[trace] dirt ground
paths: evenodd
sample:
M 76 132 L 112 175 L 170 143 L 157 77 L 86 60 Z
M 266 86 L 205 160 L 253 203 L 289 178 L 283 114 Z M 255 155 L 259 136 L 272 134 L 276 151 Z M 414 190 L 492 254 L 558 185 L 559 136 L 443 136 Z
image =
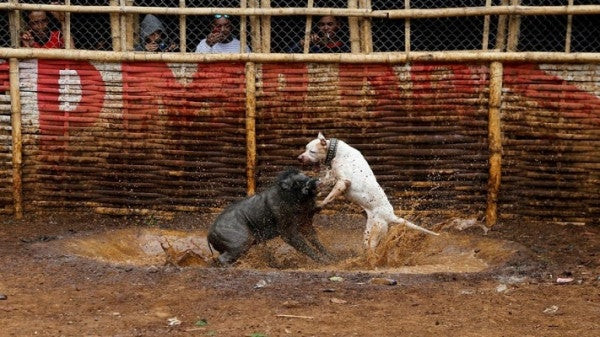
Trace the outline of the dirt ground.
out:
M 394 336 L 600 336 L 600 227 L 544 225 L 515 220 L 498 224 L 486 236 L 478 226 L 461 230 L 443 225 L 436 227 L 443 234 L 438 237 L 396 231 L 377 267 L 371 268 L 361 259 L 360 240 L 364 220 L 359 216 L 322 215 L 317 221 L 319 236 L 339 260 L 329 265 L 319 265 L 300 255 L 278 240 L 255 247 L 234 268 L 216 268 L 203 264 L 206 252 L 200 239 L 214 215 L 183 214 L 168 220 L 151 217 L 111 217 L 92 214 L 54 214 L 29 215 L 22 221 L 6 216 L 0 219 L 0 336 Z M 185 242 L 197 252 L 184 258 Z M 159 242 L 173 250 L 171 256 L 165 254 Z

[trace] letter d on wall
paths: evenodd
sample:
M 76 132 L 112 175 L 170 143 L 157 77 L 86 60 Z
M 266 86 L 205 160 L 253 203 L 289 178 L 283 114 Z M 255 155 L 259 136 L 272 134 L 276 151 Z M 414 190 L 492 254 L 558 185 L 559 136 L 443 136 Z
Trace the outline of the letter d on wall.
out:
M 81 61 L 51 60 L 38 60 L 37 73 L 37 106 L 39 113 L 39 122 L 41 136 L 41 149 L 57 148 L 66 148 L 69 142 L 70 135 L 77 130 L 94 124 L 98 118 L 103 106 L 106 88 L 100 72 L 89 62 Z

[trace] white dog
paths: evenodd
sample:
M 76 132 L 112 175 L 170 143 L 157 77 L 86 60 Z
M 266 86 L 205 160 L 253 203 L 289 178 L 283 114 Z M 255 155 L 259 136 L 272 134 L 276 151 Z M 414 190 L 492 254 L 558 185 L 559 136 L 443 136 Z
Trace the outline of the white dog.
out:
M 306 151 L 297 157 L 304 164 L 323 164 L 331 167 L 331 174 L 335 184 L 332 190 L 319 206 L 323 207 L 344 192 L 347 199 L 359 205 L 366 211 L 367 217 L 366 228 L 364 234 L 364 247 L 373 251 L 388 232 L 389 223 L 397 223 L 434 235 L 440 235 L 395 215 L 394 210 L 385 193 L 377 181 L 375 176 L 366 160 L 360 152 L 343 141 L 334 138 L 326 139 L 321 132 L 317 138 L 306 144 Z

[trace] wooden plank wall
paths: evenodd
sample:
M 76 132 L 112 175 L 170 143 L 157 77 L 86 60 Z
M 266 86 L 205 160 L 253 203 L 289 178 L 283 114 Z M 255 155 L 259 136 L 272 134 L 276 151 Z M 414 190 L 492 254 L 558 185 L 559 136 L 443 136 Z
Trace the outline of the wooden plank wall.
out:
M 257 105 L 258 117 L 257 130 L 259 149 L 259 171 L 295 164 L 295 158 L 303 149 L 304 145 L 321 131 L 327 136 L 339 138 L 356 147 L 365 155 L 378 179 L 394 205 L 406 212 L 447 214 L 455 212 L 470 214 L 485 211 L 488 149 L 487 142 L 488 69 L 484 66 L 414 64 L 410 66 L 370 65 L 329 65 L 309 64 L 291 68 L 285 64 L 271 64 L 262 66 L 262 80 L 257 83 Z
M 523 64 L 504 66 L 503 114 L 502 118 L 504 137 L 503 173 L 501 191 L 499 199 L 499 213 L 505 217 L 519 214 L 534 219 L 541 218 L 553 222 L 582 224 L 599 223 L 600 209 L 600 67 L 596 65 L 544 65 Z
M 245 81 L 243 64 L 203 64 L 201 70 L 195 65 L 172 65 L 151 63 L 91 64 L 84 62 L 71 62 L 65 65 L 62 61 L 41 60 L 22 62 L 24 129 L 24 208 L 67 208 L 92 207 L 98 211 L 121 214 L 147 210 L 170 211 L 209 211 L 245 193 Z M 37 71 L 38 100 L 27 100 L 27 94 L 37 86 L 26 77 Z
M 23 138 L 23 205 L 25 212 L 58 208 L 77 211 L 83 209 L 116 214 L 187 211 L 214 212 L 246 194 L 245 64 L 232 62 L 188 64 L 144 63 L 97 63 L 57 60 L 29 60 L 20 62 Z M 363 152 L 390 198 L 404 216 L 481 216 L 485 210 L 489 154 L 487 136 L 489 69 L 487 64 L 414 63 L 409 65 L 365 64 L 267 64 L 257 64 L 256 93 L 257 192 L 263 190 L 283 167 L 297 166 L 296 157 L 319 131 L 346 141 Z M 598 65 L 505 64 L 501 112 L 504 151 L 498 209 L 500 220 L 524 215 L 536 220 L 596 224 L 599 218 L 600 124 Z M 0 212 L 12 213 L 9 99 L 0 100 L 2 142 Z M 8 71 L 7 63 L 0 63 L 0 82 L 6 99 Z M 361 211 L 338 201 L 335 210 L 357 212 Z

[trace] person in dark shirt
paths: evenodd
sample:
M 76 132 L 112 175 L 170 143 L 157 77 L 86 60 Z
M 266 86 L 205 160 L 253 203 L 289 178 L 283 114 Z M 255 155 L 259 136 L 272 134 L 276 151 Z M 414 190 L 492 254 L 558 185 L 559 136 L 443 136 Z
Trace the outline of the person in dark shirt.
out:
M 310 42 L 309 53 L 341 53 L 351 51 L 348 44 L 340 29 L 340 22 L 338 18 L 334 16 L 323 16 L 317 23 L 317 32 L 310 35 L 309 42 Z M 296 53 L 303 53 L 304 47 L 304 38 L 291 48 L 291 52 Z

